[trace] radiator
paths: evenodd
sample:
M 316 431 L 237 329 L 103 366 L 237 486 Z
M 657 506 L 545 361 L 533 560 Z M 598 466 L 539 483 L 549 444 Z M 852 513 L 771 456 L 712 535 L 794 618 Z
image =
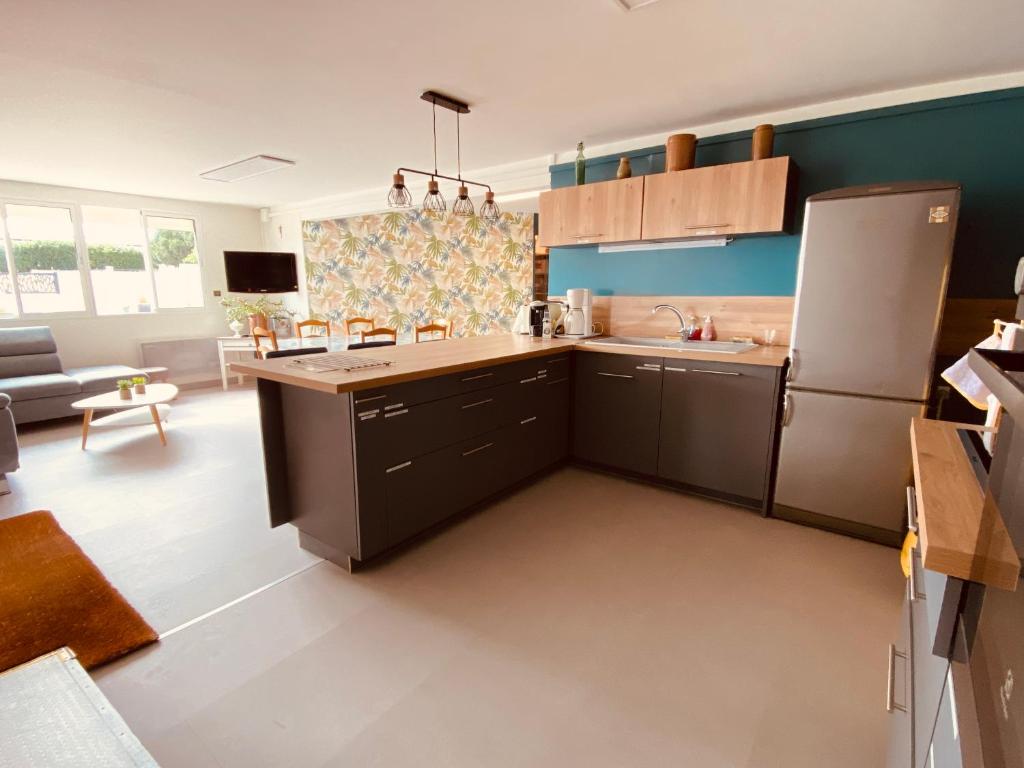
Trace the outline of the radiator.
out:
M 160 339 L 140 342 L 141 359 L 144 367 L 162 366 L 168 368 L 168 381 L 178 384 L 220 380 L 217 344 L 215 337 L 200 338 Z

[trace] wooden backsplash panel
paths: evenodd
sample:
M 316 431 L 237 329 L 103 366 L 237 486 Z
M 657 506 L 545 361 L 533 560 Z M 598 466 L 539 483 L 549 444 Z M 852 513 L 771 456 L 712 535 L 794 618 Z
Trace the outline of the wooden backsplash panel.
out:
M 751 336 L 758 342 L 763 341 L 765 329 L 776 329 L 775 345 L 788 346 L 791 334 L 794 297 L 753 296 L 598 296 L 594 298 L 594 320 L 603 324 L 605 334 L 625 336 L 663 336 L 678 331 L 678 322 L 671 312 L 663 310 L 652 316 L 651 309 L 658 304 L 669 304 L 678 308 L 685 318 L 691 311 L 701 321 L 706 314 L 712 314 L 720 340 L 728 340 L 733 336 Z

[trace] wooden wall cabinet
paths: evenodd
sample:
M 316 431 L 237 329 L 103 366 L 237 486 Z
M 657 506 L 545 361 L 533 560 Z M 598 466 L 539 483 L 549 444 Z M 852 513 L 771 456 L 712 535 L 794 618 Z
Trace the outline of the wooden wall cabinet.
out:
M 594 183 L 551 190 L 541 194 L 539 202 L 539 230 L 538 245 L 545 247 L 640 240 L 645 176 L 632 178 Z
M 779 233 L 785 231 L 791 211 L 791 183 L 794 166 L 788 156 L 761 160 L 718 165 L 646 176 L 642 224 L 642 239 L 659 240 L 704 236 Z

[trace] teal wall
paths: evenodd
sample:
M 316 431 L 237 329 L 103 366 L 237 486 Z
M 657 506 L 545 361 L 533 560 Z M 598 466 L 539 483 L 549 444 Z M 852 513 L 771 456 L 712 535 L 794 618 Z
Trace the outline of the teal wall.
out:
M 775 155 L 791 155 L 799 168 L 795 235 L 740 238 L 724 247 L 598 254 L 596 245 L 551 250 L 549 292 L 556 296 L 571 287 L 588 286 L 600 294 L 651 295 L 794 295 L 804 199 L 810 194 L 846 186 L 904 180 L 942 179 L 962 182 L 964 189 L 949 295 L 964 298 L 1011 297 L 1015 265 L 1024 252 L 1024 94 L 1024 88 L 1016 88 L 776 126 Z M 750 131 L 699 139 L 696 165 L 708 165 L 749 159 Z M 629 152 L 635 176 L 664 170 L 664 146 Z M 613 179 L 620 154 L 587 160 L 587 181 Z M 574 184 L 574 164 L 551 165 L 552 188 Z

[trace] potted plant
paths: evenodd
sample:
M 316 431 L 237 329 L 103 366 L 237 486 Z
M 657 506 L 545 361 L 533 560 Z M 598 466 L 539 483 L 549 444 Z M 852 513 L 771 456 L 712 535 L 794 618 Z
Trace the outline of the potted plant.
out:
M 272 301 L 263 295 L 252 300 L 242 297 L 227 297 L 221 300 L 221 304 L 225 309 L 229 324 L 236 335 L 241 335 L 247 321 L 249 332 L 255 327 L 269 328 L 269 324 L 272 319 L 289 317 L 295 315 L 293 311 L 286 309 L 281 301 Z
M 132 387 L 133 383 L 132 380 L 126 379 L 121 379 L 116 382 L 120 397 L 123 400 L 131 400 L 133 396 L 132 393 Z
M 147 378 L 143 376 L 137 376 L 132 378 L 132 382 L 134 386 L 134 392 L 141 395 L 146 393 Z

